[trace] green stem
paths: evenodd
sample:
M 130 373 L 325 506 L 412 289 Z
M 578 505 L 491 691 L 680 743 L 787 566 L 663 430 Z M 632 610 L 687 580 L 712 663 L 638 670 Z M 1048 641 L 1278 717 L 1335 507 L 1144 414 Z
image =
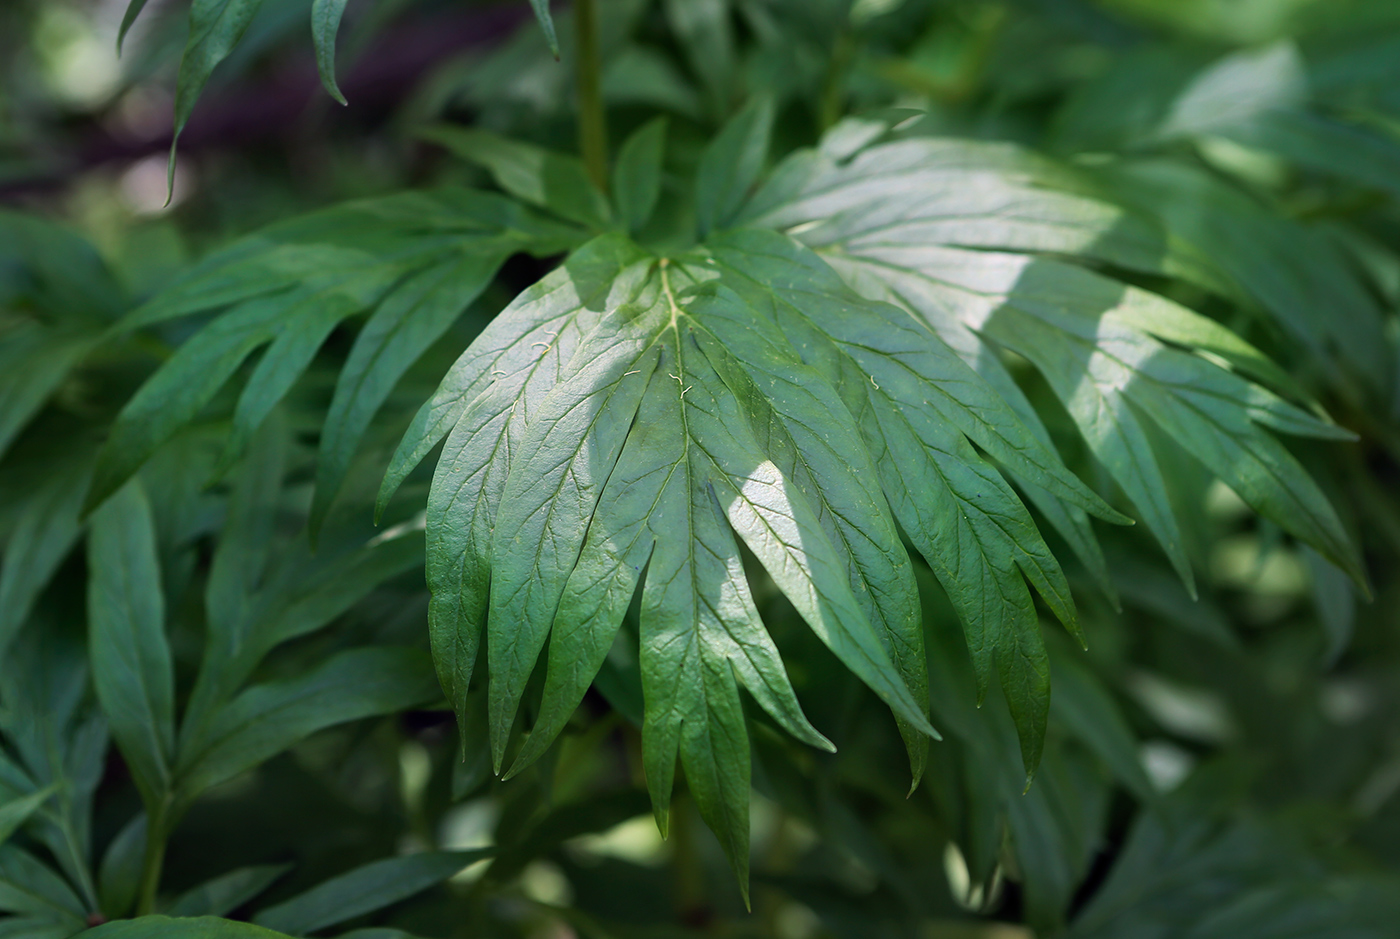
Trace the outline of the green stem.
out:
M 580 151 L 589 175 L 601 192 L 607 193 L 607 169 L 608 165 L 606 121 L 601 92 L 601 67 L 597 33 L 596 0 L 575 0 L 574 8 L 576 35 L 576 61 L 578 94 Z
M 155 911 L 157 896 L 166 849 L 166 819 L 169 803 L 165 802 L 153 813 L 148 813 L 147 836 L 136 912 L 137 916 L 152 915 Z

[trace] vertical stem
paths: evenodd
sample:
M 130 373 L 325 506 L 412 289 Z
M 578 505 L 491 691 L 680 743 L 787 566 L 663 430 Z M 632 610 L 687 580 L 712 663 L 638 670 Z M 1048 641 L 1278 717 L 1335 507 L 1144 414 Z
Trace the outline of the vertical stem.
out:
M 581 154 L 590 177 L 601 192 L 607 193 L 607 168 L 608 164 L 606 124 L 600 85 L 601 67 L 597 34 L 596 0 L 575 0 L 576 55 L 579 120 L 579 137 Z
M 836 38 L 831 55 L 830 63 L 819 104 L 819 130 L 823 133 L 834 125 L 843 115 L 845 104 L 845 87 L 854 51 L 854 42 L 849 30 L 842 30 Z
M 166 848 L 166 818 L 168 803 L 162 803 L 156 811 L 148 815 L 145 851 L 136 911 L 137 916 L 149 915 L 155 912 L 156 902 Z

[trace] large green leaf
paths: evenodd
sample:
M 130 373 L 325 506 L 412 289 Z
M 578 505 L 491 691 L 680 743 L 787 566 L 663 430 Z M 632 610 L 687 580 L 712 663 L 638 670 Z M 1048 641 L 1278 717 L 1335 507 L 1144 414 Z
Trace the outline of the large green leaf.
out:
M 888 515 L 848 462 L 864 458 L 853 426 L 825 453 L 803 454 L 793 439 L 810 445 L 818 402 L 841 409 L 833 390 L 809 370 L 790 379 L 789 400 L 759 389 L 740 349 L 729 350 L 715 331 L 746 302 L 733 292 L 700 287 L 711 275 L 702 261 L 671 264 L 646 255 L 619 236 L 608 236 L 588 245 L 504 312 L 453 368 L 439 392 L 434 432 L 454 421 L 430 496 L 428 523 L 431 623 L 440 674 L 452 702 L 462 706 L 484 620 L 490 630 L 493 747 L 499 764 L 525 683 L 548 639 L 550 664 L 541 716 L 517 767 L 538 756 L 572 711 L 603 660 L 644 568 L 642 644 L 648 777 L 664 828 L 673 763 L 679 753 L 702 811 L 738 867 L 747 867 L 747 748 L 736 678 L 778 722 L 809 743 L 823 743 L 803 717 L 749 595 L 732 530 L 740 535 L 823 640 L 913 726 L 931 733 L 921 706 L 895 664 L 895 642 L 870 616 L 872 606 L 893 623 L 905 644 L 918 642 L 908 614 L 912 585 L 896 572 L 908 564 Z M 868 590 L 865 564 L 886 564 L 874 602 L 856 598 Z M 415 428 L 400 450 L 416 454 L 425 435 Z
M 1114 230 L 1123 212 L 1105 214 L 1082 197 L 1006 180 L 974 161 L 978 155 L 1015 167 L 1014 157 L 976 144 L 916 139 L 874 146 L 844 163 L 818 150 L 793 155 L 758 195 L 742 217 L 790 230 L 820 252 L 858 291 L 911 310 L 986 374 L 1002 371 L 996 349 L 1007 347 L 1038 367 L 1077 423 L 1089 447 L 1119 483 L 1188 584 L 1194 582 L 1162 475 L 1142 421 L 1151 419 L 1257 509 L 1364 583 L 1357 553 L 1327 500 L 1295 460 L 1265 429 L 1310 436 L 1344 438 L 1347 434 L 1191 351 L 1228 352 L 1227 360 L 1248 374 L 1272 375 L 1263 358 L 1227 331 L 1161 297 L 1057 260 L 961 246 L 1057 252 L 1172 273 L 1170 243 L 1161 243 L 1155 262 L 1137 237 L 1125 240 Z M 1018 199 L 1006 208 L 1008 186 Z

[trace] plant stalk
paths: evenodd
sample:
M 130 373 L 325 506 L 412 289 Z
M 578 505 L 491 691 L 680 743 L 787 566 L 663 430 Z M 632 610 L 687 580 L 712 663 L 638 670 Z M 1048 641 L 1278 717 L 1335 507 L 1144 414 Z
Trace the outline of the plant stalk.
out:
M 597 32 L 597 17 L 596 0 L 575 0 L 574 6 L 576 41 L 575 53 L 577 74 L 580 152 L 589 176 L 600 191 L 606 194 L 608 190 L 608 165 L 606 119 L 601 92 L 601 66 Z
M 168 803 L 164 803 L 153 813 L 148 813 L 148 818 L 145 850 L 136 910 L 136 916 L 152 915 L 155 911 L 156 903 L 166 849 L 166 836 Z

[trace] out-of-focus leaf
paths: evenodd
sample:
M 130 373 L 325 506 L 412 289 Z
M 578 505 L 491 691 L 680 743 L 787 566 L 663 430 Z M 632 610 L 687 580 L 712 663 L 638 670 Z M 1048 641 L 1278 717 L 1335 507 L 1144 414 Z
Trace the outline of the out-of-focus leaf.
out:
M 620 221 L 627 231 L 635 233 L 649 220 L 655 207 L 660 191 L 663 152 L 668 124 L 665 118 L 657 118 L 640 128 L 627 139 L 620 149 L 613 172 L 612 191 Z
M 165 605 L 150 506 L 139 481 L 128 482 L 92 519 L 88 548 L 88 614 L 94 687 L 115 739 L 148 806 L 158 805 L 171 791 L 174 756 L 174 678 L 171 652 L 165 633 Z
M 1344 573 L 1309 547 L 1304 546 L 1301 553 L 1311 576 L 1311 584 L 1314 603 L 1319 613 L 1327 640 L 1324 661 L 1329 664 L 1335 663 L 1349 646 L 1354 630 L 1356 618 L 1356 598 L 1354 588 Z
M 0 805 L 0 846 L 9 839 L 53 794 L 54 786 L 49 787 L 9 801 Z
M 63 331 L 44 328 L 36 324 L 0 331 L 0 455 L 3 455 L 16 436 L 36 413 L 50 398 L 72 369 L 93 347 L 96 337 L 91 330 Z
M 87 486 L 90 467 L 80 464 L 56 467 L 50 480 L 29 496 L 20 512 L 4 549 L 4 562 L 0 572 L 0 657 L 4 657 L 7 648 L 19 630 L 39 595 L 76 542 L 80 533 L 79 513 Z
M 169 169 L 169 184 L 173 187 L 175 151 L 180 135 L 193 111 L 196 101 L 217 65 L 225 59 L 241 39 L 261 5 L 263 0 L 191 0 L 189 33 L 178 70 L 175 99 L 174 130 Z
M 187 799 L 261 763 L 317 731 L 338 724 L 431 703 L 438 696 L 427 657 L 414 649 L 371 647 L 342 652 L 303 676 L 254 686 L 241 693 L 217 714 L 206 733 L 190 740 L 182 750 L 178 773 L 182 794 Z
M 697 219 L 701 238 L 712 230 L 729 227 L 762 172 L 767 155 L 774 114 L 774 105 L 770 99 L 760 98 L 752 102 L 727 123 L 718 135 L 708 144 L 701 157 L 696 179 Z
M 224 916 L 255 898 L 291 869 L 291 865 L 261 865 L 236 869 L 190 889 L 176 898 L 165 912 L 171 917 Z
M 329 880 L 296 897 L 262 911 L 254 919 L 258 924 L 297 936 L 318 931 L 410 897 L 449 878 L 468 865 L 492 854 L 489 850 L 427 852 L 374 862 Z
M 130 0 L 124 12 L 118 33 L 117 42 L 117 50 L 120 55 L 126 36 L 146 6 L 147 0 Z
M 1092 674 L 1077 661 L 1073 652 L 1052 657 L 1055 693 L 1052 698 L 1051 715 L 1082 741 L 1140 801 L 1151 804 L 1156 793 L 1141 763 L 1137 742 L 1116 702 Z
M 340 25 L 348 0 L 314 0 L 311 10 L 311 23 L 318 70 L 323 87 L 336 101 L 343 105 L 348 103 L 338 86 L 335 73 L 335 44 Z
M 483 129 L 437 126 L 423 131 L 421 137 L 444 147 L 457 156 L 487 169 L 503 190 L 527 202 L 549 210 L 564 218 L 595 229 L 607 228 L 611 214 L 606 199 L 593 183 L 580 158 L 502 137 Z
M 411 193 L 351 203 L 275 225 L 216 254 L 125 319 L 119 327 L 126 332 L 206 310 L 230 307 L 180 347 L 125 405 L 101 453 L 87 504 L 89 509 L 101 503 L 164 442 L 189 423 L 256 349 L 268 345 L 236 405 L 234 436 L 226 448 L 220 469 L 227 469 L 268 414 L 300 376 L 329 333 L 347 318 L 385 303 L 406 304 L 438 326 L 437 304 L 422 309 L 412 303 L 414 292 L 433 280 L 429 270 L 475 283 L 486 268 L 517 251 L 558 251 L 578 236 L 576 231 L 502 197 L 466 190 L 445 190 L 429 193 Z M 334 455 L 359 443 L 353 428 L 383 402 L 374 400 L 405 361 L 394 356 L 381 363 L 367 363 L 375 381 L 345 400 L 346 411 L 333 429 Z M 405 356 L 432 329 L 397 332 Z M 372 358 L 368 344 L 361 355 Z
M 550 0 L 530 0 L 531 5 L 545 38 L 550 51 L 556 60 L 560 57 L 560 50 L 555 26 L 550 9 Z
M 98 872 L 98 889 L 102 912 L 110 919 L 120 918 L 129 914 L 137 898 L 146 845 L 146 817 L 143 812 L 135 817 L 119 831 L 104 853 Z
M 162 916 L 145 916 L 134 919 L 111 922 L 82 933 L 83 939 L 291 939 L 286 935 L 252 924 L 211 917 L 177 918 Z
M 709 109 L 713 115 L 722 117 L 731 107 L 736 72 L 734 38 L 731 22 L 731 4 L 726 0 L 667 0 L 663 7 L 671 29 L 680 41 L 682 52 L 693 73 L 698 75 L 708 95 Z
M 77 932 L 84 926 L 87 912 L 81 899 L 63 879 L 31 854 L 13 845 L 0 845 L 0 911 L 15 914 L 32 914 L 56 920 L 70 926 L 71 932 Z

